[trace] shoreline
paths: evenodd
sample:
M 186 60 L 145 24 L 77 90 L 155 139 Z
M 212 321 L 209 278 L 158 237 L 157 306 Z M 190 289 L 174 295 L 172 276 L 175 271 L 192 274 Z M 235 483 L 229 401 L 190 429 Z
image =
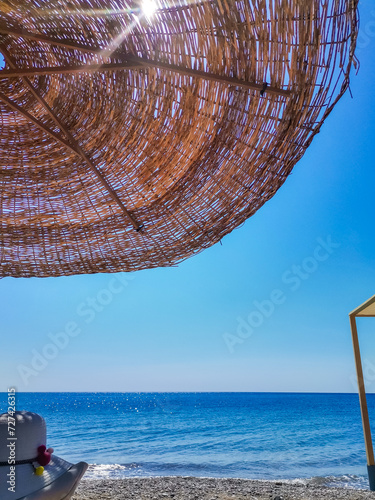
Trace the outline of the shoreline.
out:
M 309 485 L 310 484 L 293 484 L 281 481 L 262 481 L 246 479 L 236 479 L 228 478 L 224 479 L 187 477 L 155 477 L 93 480 L 93 479 L 82 480 L 71 500 L 318 500 L 322 499 L 353 500 L 360 500 L 375 499 L 375 493 L 368 490 Z

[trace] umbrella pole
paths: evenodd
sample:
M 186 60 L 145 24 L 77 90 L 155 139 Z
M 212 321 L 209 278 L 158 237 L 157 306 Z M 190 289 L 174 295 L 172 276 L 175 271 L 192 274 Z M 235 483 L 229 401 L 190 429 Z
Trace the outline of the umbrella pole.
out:
M 359 395 L 363 429 L 364 434 L 367 462 L 367 466 L 370 490 L 375 492 L 375 467 L 373 447 L 368 412 L 365 388 L 360 351 L 358 337 L 355 315 L 349 315 L 352 337 L 355 361 L 357 375 Z

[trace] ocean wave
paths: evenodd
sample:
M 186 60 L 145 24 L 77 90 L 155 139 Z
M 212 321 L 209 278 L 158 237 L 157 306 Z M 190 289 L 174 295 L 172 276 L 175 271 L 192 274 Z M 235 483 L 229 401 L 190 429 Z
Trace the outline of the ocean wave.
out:
M 314 477 L 307 480 L 307 484 L 314 486 L 320 486 L 333 487 L 355 489 L 368 489 L 368 480 L 366 476 L 361 476 L 350 474 L 345 474 L 347 475 L 336 476 Z
M 141 467 L 136 464 L 120 465 L 122 464 L 89 464 L 88 469 L 84 477 L 85 480 L 100 479 L 121 479 L 126 477 L 130 477 L 137 474 L 137 470 Z
M 277 482 L 281 481 L 287 484 L 298 484 L 321 487 L 356 489 L 368 489 L 368 480 L 366 476 L 362 476 L 351 474 L 346 474 L 339 476 L 318 476 L 307 478 L 279 479 L 274 479 L 258 477 L 246 477 L 240 474 L 236 474 L 231 468 L 214 466 L 207 464 L 198 464 L 136 463 L 131 463 L 127 464 L 90 464 L 87 472 L 84 477 L 85 480 L 114 479 L 121 479 L 133 477 L 169 477 L 173 476 L 215 478 L 231 478 L 249 480 L 266 481 Z

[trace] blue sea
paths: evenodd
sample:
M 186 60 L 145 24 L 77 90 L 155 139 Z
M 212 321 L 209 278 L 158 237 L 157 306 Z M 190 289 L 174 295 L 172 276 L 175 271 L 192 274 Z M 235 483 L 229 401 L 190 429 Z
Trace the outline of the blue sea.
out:
M 48 445 L 54 448 L 57 455 L 71 462 L 87 461 L 90 465 L 85 479 L 160 476 L 226 477 L 298 482 L 354 488 L 368 488 L 365 451 L 358 398 L 357 394 L 237 393 L 18 393 L 16 406 L 18 410 L 26 409 L 43 415 L 47 423 Z M 0 413 L 7 411 L 7 395 L 0 392 Z M 370 416 L 375 414 L 375 394 L 368 396 Z

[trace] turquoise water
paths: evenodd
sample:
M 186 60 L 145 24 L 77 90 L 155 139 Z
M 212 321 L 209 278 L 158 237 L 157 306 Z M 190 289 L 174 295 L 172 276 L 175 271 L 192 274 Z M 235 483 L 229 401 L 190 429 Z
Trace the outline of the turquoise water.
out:
M 72 462 L 83 460 L 91 464 L 86 478 L 141 476 L 170 476 L 233 477 L 254 479 L 299 481 L 358 488 L 367 487 L 365 454 L 358 398 L 356 394 L 217 393 L 216 393 L 19 393 L 17 397 L 17 408 L 41 413 L 47 421 L 48 445 L 54 447 L 56 455 Z M 375 414 L 375 395 L 369 395 L 369 414 Z M 0 413 L 6 412 L 6 394 L 0 394 Z

